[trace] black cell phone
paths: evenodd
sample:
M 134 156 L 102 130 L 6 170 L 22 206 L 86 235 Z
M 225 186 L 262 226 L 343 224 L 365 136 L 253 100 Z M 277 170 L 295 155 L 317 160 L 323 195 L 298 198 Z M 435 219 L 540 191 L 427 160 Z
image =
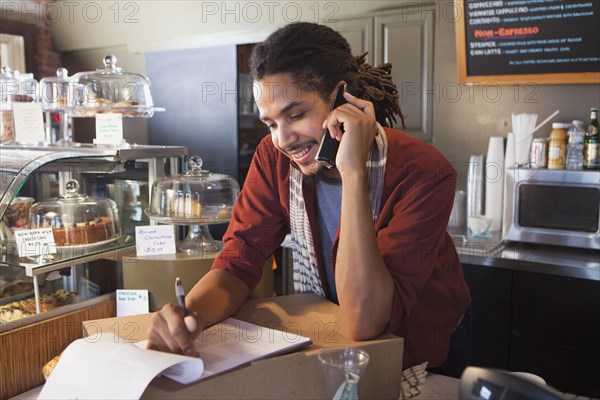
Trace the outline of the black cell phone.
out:
M 319 147 L 316 160 L 328 168 L 335 166 L 335 161 L 340 142 L 332 138 L 328 129 L 324 129 L 323 138 Z M 340 84 L 336 92 L 336 95 L 330 111 L 331 111 L 347 102 L 343 95 L 346 90 L 346 84 Z M 343 125 L 339 127 L 343 131 Z

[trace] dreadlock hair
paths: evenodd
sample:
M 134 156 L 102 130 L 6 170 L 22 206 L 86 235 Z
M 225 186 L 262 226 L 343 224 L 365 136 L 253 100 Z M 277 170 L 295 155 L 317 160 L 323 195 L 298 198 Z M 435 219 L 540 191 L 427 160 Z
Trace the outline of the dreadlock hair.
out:
M 349 91 L 356 96 L 373 103 L 377 121 L 384 126 L 388 126 L 390 121 L 396 122 L 396 116 L 400 117 L 404 129 L 404 120 L 398 100 L 398 92 L 391 76 L 391 64 L 387 63 L 375 68 L 365 62 L 367 53 L 354 57 L 347 41 L 337 32 L 327 26 L 305 22 L 296 22 L 287 25 L 274 32 L 263 42 L 255 46 L 250 57 L 250 73 L 253 81 L 258 81 L 270 75 L 285 73 L 290 75 L 301 90 L 315 91 L 322 99 L 328 100 L 338 83 L 343 79 L 348 85 Z

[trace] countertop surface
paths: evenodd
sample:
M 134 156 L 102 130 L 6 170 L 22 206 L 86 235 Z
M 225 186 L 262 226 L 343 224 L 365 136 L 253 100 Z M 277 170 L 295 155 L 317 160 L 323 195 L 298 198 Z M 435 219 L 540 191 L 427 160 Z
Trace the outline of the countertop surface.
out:
M 413 397 L 414 400 L 454 400 L 459 398 L 459 392 L 460 380 L 458 379 L 441 375 L 429 374 L 427 377 L 422 389 L 421 393 Z M 43 386 L 39 386 L 12 398 L 14 400 L 32 400 L 37 399 Z
M 461 263 L 508 269 L 536 273 L 541 273 L 587 280 L 600 281 L 600 251 L 594 250 L 532 244 L 516 242 L 506 242 L 502 240 L 500 232 L 492 232 L 490 237 L 474 237 L 464 228 L 449 228 L 448 232 L 454 241 Z

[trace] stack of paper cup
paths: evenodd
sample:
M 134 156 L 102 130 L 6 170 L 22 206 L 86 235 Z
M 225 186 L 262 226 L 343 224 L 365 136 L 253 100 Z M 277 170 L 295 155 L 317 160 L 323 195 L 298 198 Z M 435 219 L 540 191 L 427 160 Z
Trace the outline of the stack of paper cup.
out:
M 504 188 L 504 143 L 502 137 L 491 137 L 489 143 L 485 166 L 485 213 L 486 217 L 492 220 L 490 231 L 497 231 L 501 230 L 502 220 L 503 188 Z
M 484 197 L 484 180 L 483 176 L 484 166 L 484 155 L 470 155 L 468 174 L 467 177 L 467 216 L 478 215 L 483 215 L 483 209 L 484 205 L 483 201 Z
M 461 190 L 456 190 L 453 205 L 448 224 L 449 227 L 464 227 L 466 224 L 466 193 Z

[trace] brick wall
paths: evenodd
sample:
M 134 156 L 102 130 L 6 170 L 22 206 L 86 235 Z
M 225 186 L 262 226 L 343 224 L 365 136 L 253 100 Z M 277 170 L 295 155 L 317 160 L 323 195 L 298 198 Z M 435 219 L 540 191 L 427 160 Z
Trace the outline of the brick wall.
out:
M 62 67 L 61 54 L 55 51 L 52 40 L 49 20 L 46 17 L 37 24 L 38 28 L 36 39 L 37 43 L 36 60 L 38 68 L 38 79 L 48 76 L 55 76 L 57 68 Z M 43 8 L 47 4 L 56 2 L 58 0 L 35 0 L 36 3 Z
M 62 66 L 61 55 L 55 51 L 52 41 L 51 33 L 50 20 L 46 17 L 46 13 L 50 10 L 47 5 L 58 2 L 55 0 L 2 0 L 1 5 L 2 6 L 0 23 L 4 21 L 14 21 L 31 25 L 36 27 L 34 38 L 36 47 L 35 56 L 35 61 L 37 70 L 35 76 L 38 80 L 44 77 L 56 75 L 56 69 Z M 2 31 L 2 26 L 0 25 L 0 32 Z

